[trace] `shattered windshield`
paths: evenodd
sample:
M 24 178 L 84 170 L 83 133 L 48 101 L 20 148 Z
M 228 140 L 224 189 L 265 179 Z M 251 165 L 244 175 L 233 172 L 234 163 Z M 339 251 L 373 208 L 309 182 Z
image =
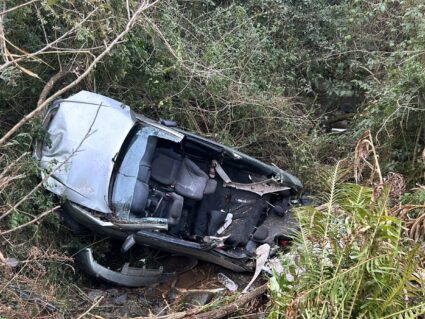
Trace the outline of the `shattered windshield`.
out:
M 162 139 L 175 140 L 175 137 L 166 132 L 156 128 L 148 126 L 140 126 L 134 131 L 130 132 L 131 138 L 126 147 L 122 150 L 123 154 L 119 154 L 117 158 L 122 158 L 116 171 L 114 177 L 112 193 L 112 208 L 119 218 L 129 218 L 130 210 L 139 169 L 139 163 L 145 152 L 149 136 L 154 136 Z

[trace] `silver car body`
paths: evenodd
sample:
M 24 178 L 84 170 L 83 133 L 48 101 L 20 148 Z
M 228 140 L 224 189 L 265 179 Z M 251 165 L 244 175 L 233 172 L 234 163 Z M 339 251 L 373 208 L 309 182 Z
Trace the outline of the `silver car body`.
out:
M 50 143 L 44 143 L 41 153 L 40 166 L 44 169 L 45 187 L 52 192 L 71 201 L 102 213 L 112 213 L 108 201 L 109 185 L 114 164 L 114 159 L 129 132 L 134 125 L 136 120 L 129 107 L 108 97 L 85 91 L 82 91 L 64 100 L 57 101 L 56 104 L 61 106 L 49 124 L 48 131 Z M 53 106 L 50 111 L 56 110 Z

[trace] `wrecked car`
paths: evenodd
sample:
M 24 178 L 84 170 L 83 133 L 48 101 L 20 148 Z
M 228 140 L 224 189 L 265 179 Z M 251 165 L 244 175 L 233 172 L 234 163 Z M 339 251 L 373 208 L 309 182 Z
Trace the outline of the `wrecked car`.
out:
M 290 238 L 296 224 L 290 210 L 292 201 L 303 187 L 299 179 L 273 165 L 268 165 L 234 149 L 177 128 L 174 122 L 162 120 L 158 122 L 131 111 L 129 107 L 108 97 L 86 91 L 82 91 L 67 98 L 55 101 L 46 112 L 43 122 L 47 136 L 37 144 L 35 155 L 41 168 L 45 188 L 63 198 L 63 210 L 68 217 L 94 232 L 121 239 L 123 252 L 128 251 L 134 244 L 145 245 L 161 250 L 210 262 L 238 272 L 254 271 L 256 264 L 256 248 L 267 243 L 272 247 L 285 244 Z M 91 254 L 85 250 L 91 271 L 95 272 Z

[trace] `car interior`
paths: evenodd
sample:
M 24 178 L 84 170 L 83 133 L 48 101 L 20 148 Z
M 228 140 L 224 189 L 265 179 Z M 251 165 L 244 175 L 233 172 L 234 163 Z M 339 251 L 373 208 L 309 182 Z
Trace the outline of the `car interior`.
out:
M 236 159 L 215 144 L 187 136 L 179 143 L 153 136 L 149 136 L 144 154 L 139 163 L 138 174 L 130 209 L 131 216 L 139 218 L 152 217 L 166 219 L 168 226 L 167 234 L 187 240 L 202 242 L 212 238 L 221 240 L 225 248 L 243 248 L 253 252 L 258 244 L 275 241 L 279 237 L 285 237 L 284 232 L 291 217 L 286 213 L 289 207 L 289 191 L 261 196 L 253 192 L 224 186 L 223 180 L 215 170 L 214 163 L 218 161 L 231 180 L 240 183 L 251 183 L 269 178 L 272 172 L 264 167 L 240 158 Z

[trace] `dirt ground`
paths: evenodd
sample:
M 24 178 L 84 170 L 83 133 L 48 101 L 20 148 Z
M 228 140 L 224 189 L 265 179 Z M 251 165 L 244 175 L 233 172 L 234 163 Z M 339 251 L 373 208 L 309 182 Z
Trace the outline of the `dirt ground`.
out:
M 81 301 L 88 308 L 99 299 L 102 298 L 98 305 L 90 313 L 105 318 L 130 318 L 138 316 L 150 316 L 155 317 L 189 309 L 198 306 L 203 306 L 208 304 L 212 308 L 218 305 L 235 294 L 226 289 L 217 279 L 217 275 L 221 273 L 225 275 L 237 284 L 239 293 L 251 279 L 251 274 L 244 274 L 236 273 L 208 263 L 200 262 L 195 268 L 166 283 L 142 288 L 130 288 L 118 287 L 99 282 L 93 282 L 92 287 L 82 289 L 85 295 L 81 295 Z M 255 283 L 254 287 L 265 281 L 260 279 Z
M 167 282 L 140 288 L 129 288 L 121 287 L 89 277 L 83 273 L 74 265 L 73 274 L 63 274 L 68 279 L 63 281 L 57 280 L 54 285 L 45 285 L 47 273 L 42 273 L 38 267 L 22 270 L 22 266 L 9 267 L 7 271 L 2 267 L 3 273 L 0 297 L 0 319 L 15 318 L 93 318 L 99 319 L 148 317 L 154 318 L 203 306 L 205 310 L 216 309 L 235 299 L 251 279 L 252 274 L 246 273 L 236 273 L 218 266 L 204 262 L 198 262 L 197 266 L 190 270 Z M 259 306 L 259 302 L 254 302 L 246 305 L 239 313 L 245 317 L 259 318 L 263 316 L 264 310 Z M 122 256 L 113 249 L 105 256 L 106 264 L 115 270 L 119 264 L 123 264 Z M 237 290 L 233 292 L 229 291 L 218 279 L 218 274 L 223 274 L 229 278 L 238 286 Z M 260 278 L 254 283 L 253 289 L 265 282 L 265 278 Z M 148 255 L 156 254 L 150 251 Z

